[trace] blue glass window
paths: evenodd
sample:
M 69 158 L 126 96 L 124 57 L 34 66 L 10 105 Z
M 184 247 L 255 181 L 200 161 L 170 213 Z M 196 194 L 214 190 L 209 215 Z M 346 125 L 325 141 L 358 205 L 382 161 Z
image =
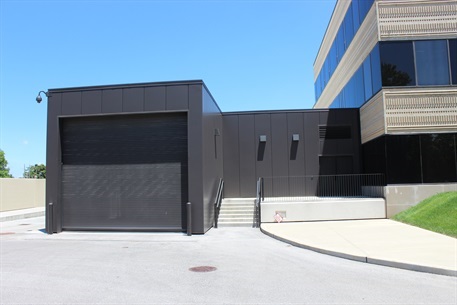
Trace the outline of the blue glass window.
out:
M 416 41 L 415 44 L 417 79 L 418 85 L 445 85 L 449 84 L 449 70 L 447 44 L 447 40 L 429 40 L 425 41 Z
M 354 83 L 354 90 L 355 94 L 354 99 L 354 107 L 359 107 L 364 104 L 365 100 L 364 78 L 363 73 L 363 65 L 361 65 L 354 75 L 353 77 Z
M 344 19 L 342 25 L 344 28 L 345 49 L 346 50 L 349 46 L 355 34 L 353 24 L 353 18 L 352 11 L 351 9 L 347 9 L 349 10 L 347 11 Z
M 350 8 L 352 12 L 353 18 L 353 26 L 354 32 L 357 32 L 361 23 L 360 24 L 359 11 L 359 0 L 353 0 Z M 352 10 L 351 8 L 352 6 Z
M 449 53 L 451 69 L 452 80 L 452 84 L 457 85 L 457 39 L 451 39 L 453 40 L 449 40 Z
M 330 73 L 330 78 L 331 76 L 335 70 L 337 65 L 337 58 L 336 45 L 336 41 L 334 41 L 334 42 L 332 45 L 328 54 L 329 61 L 330 67 L 329 65 Z
M 400 42 L 382 42 L 379 44 L 381 65 L 382 86 L 413 86 L 416 84 L 415 79 L 415 75 L 413 45 L 411 41 L 402 41 Z
M 369 100 L 372 96 L 373 94 L 372 86 L 371 71 L 371 63 L 370 56 L 367 56 L 367 57 L 363 63 L 364 86 L 365 92 L 365 101 Z
M 339 63 L 343 56 L 345 52 L 344 41 L 344 28 L 342 27 L 340 27 L 336 37 L 337 44 L 336 42 L 337 48 L 337 62 Z
M 361 25 L 371 7 L 374 1 L 375 0 L 359 0 L 359 15 L 360 23 Z
M 371 67 L 372 93 L 375 94 L 380 90 L 381 90 L 382 86 L 380 55 L 379 50 L 379 45 L 377 44 L 373 49 L 370 55 Z
M 352 77 L 345 87 L 344 95 L 345 103 L 344 107 L 347 108 L 354 108 L 356 103 L 355 102 L 355 82 L 354 77 Z

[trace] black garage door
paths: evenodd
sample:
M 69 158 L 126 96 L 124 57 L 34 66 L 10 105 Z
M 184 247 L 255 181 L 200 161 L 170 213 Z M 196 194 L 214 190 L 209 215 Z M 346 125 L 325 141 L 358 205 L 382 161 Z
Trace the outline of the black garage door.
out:
M 142 230 L 179 231 L 185 228 L 185 204 L 187 200 L 187 113 L 159 114 L 105 116 L 61 119 L 62 173 L 62 228 L 69 230 L 93 229 L 116 230 Z

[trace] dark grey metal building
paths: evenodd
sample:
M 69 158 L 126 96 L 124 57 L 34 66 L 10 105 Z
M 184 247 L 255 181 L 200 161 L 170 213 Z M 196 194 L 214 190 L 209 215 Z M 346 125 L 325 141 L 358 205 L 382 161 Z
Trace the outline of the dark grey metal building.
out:
M 277 111 L 222 113 L 203 81 L 193 81 L 152 83 L 60 89 L 49 89 L 47 138 L 46 231 L 52 233 L 68 230 L 130 230 L 153 231 L 182 231 L 187 227 L 185 203 L 192 202 L 192 233 L 204 233 L 213 226 L 214 204 L 219 179 L 225 179 L 225 197 L 254 197 L 256 178 L 262 176 L 291 176 L 360 173 L 360 136 L 357 109 Z
M 46 187 L 47 217 L 47 233 L 58 232 L 65 230 L 145 230 L 180 231 L 186 227 L 185 203 L 192 202 L 193 233 L 205 233 L 212 225 L 212 200 L 218 180 L 223 174 L 222 143 L 216 133 L 220 133 L 222 126 L 222 113 L 202 81 L 188 81 L 111 86 L 58 89 L 49 90 L 47 138 L 47 183 Z

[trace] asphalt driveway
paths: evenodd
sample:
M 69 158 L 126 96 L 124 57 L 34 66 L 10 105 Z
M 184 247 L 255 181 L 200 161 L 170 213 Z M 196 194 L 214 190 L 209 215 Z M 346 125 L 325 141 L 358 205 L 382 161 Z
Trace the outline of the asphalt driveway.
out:
M 48 235 L 39 230 L 44 228 L 44 217 L 1 223 L 0 258 L 0 304 L 457 304 L 457 278 L 367 264 L 326 255 L 295 247 L 268 237 L 257 229 L 245 228 L 223 228 L 210 230 L 207 234 L 189 237 L 182 234 L 65 232 L 60 234 Z M 195 272 L 188 269 L 202 266 L 216 267 L 212 272 Z

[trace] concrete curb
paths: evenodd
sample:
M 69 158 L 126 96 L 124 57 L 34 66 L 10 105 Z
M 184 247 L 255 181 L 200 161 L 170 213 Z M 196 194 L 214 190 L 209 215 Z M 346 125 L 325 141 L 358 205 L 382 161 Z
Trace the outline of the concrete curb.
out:
M 19 210 L 14 211 L 0 212 L 0 222 L 12 221 L 17 220 L 31 218 L 37 217 L 41 217 L 45 215 L 45 208 L 33 208 L 29 209 Z
M 301 248 L 314 251 L 320 253 L 333 256 L 356 261 L 379 265 L 401 269 L 435 274 L 449 276 L 457 277 L 457 270 L 452 270 L 420 265 L 401 262 L 390 261 L 386 260 L 354 255 L 336 251 L 319 248 L 295 242 L 276 235 L 263 229 L 260 226 L 260 231 L 266 235 L 281 241 L 292 245 Z

